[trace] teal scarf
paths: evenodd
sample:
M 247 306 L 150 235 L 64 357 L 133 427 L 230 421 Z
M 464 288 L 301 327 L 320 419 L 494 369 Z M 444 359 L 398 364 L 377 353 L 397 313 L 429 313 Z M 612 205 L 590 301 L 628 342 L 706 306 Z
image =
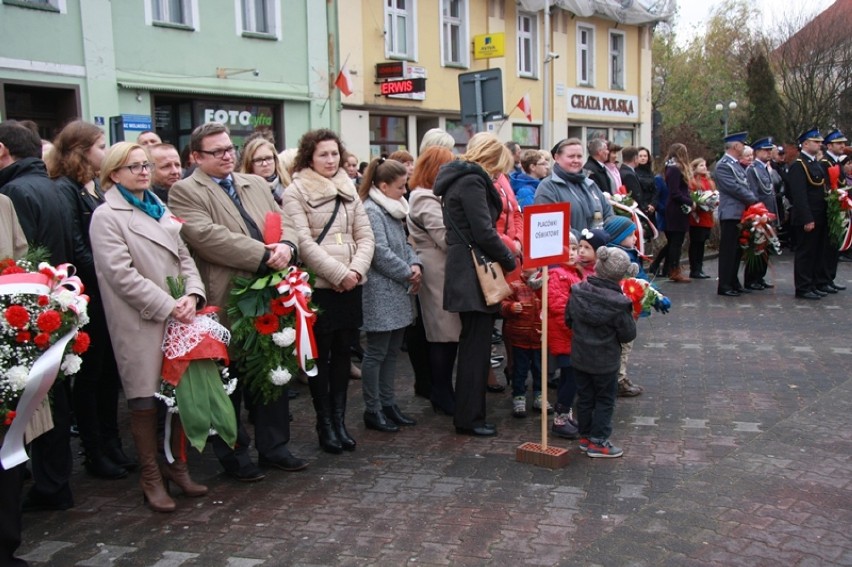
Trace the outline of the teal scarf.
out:
M 118 183 L 116 186 L 127 202 L 158 221 L 165 213 L 165 207 L 153 193 L 149 190 L 144 191 L 144 200 L 139 199 L 127 189 Z

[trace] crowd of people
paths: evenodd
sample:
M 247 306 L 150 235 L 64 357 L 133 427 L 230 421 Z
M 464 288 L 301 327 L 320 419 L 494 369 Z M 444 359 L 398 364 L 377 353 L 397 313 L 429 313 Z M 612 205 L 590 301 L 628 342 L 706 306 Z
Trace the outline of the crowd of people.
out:
M 45 247 L 52 264 L 74 263 L 90 297 L 91 347 L 73 384 L 56 383 L 50 396 L 55 427 L 31 442 L 33 486 L 22 496 L 23 467 L 2 472 L 3 510 L 66 510 L 74 505 L 70 484 L 72 415 L 80 437 L 86 471 L 97 478 L 118 479 L 139 468 L 142 492 L 150 509 L 165 513 L 177 508 L 167 486 L 173 482 L 188 496 L 203 496 L 209 489 L 192 480 L 184 458 L 162 463 L 162 446 L 181 447 L 183 432 L 179 417 L 170 415 L 169 440 L 160 430 L 163 409 L 157 398 L 161 377 L 163 331 L 169 318 L 189 323 L 203 305 L 226 306 L 236 276 L 262 276 L 298 263 L 314 274 L 312 301 L 319 309 L 314 326 L 316 374 L 307 379 L 315 413 L 319 447 L 332 455 L 355 450 L 358 442 L 347 428 L 348 385 L 352 377 L 362 378 L 365 428 L 389 434 L 417 424 L 398 407 L 395 380 L 398 353 L 407 350 L 415 375 L 414 393 L 428 399 L 435 412 L 451 416 L 458 435 L 494 436 L 498 429 L 486 416 L 486 393 L 506 390 L 494 372 L 501 361 L 492 348 L 496 337 L 505 343 L 505 372 L 515 418 L 527 417 L 528 406 L 552 414 L 552 432 L 561 438 L 574 439 L 589 457 L 619 457 L 624 451 L 610 442 L 615 398 L 642 395 L 643 389 L 628 378 L 628 358 L 636 333 L 636 312 L 618 284 L 623 278 L 664 276 L 677 284 L 705 278 L 704 248 L 716 223 L 720 226 L 717 293 L 728 298 L 773 287 L 766 279 L 766 259 L 748 265 L 740 284 L 740 220 L 747 207 L 761 201 L 795 246 L 795 296 L 812 301 L 846 288 L 835 280 L 840 253 L 829 236 L 825 199 L 829 166 L 842 166 L 841 187 L 852 177 L 845 136 L 836 129 L 823 139 L 816 129 L 801 134 L 799 156 L 785 164 L 778 156 L 784 150 L 768 137 L 747 146 L 745 132 L 725 137 L 725 153 L 710 175 L 705 159 L 690 160 L 687 146 L 673 143 L 657 172 L 648 148 L 619 146 L 602 139 L 563 138 L 549 152 L 506 143 L 489 133 L 474 134 L 461 155 L 454 155 L 455 139 L 437 128 L 425 134 L 417 157 L 401 150 L 361 165 L 335 132 L 323 128 L 305 133 L 297 148 L 279 153 L 273 140 L 262 134 L 247 140 L 240 153 L 224 124 L 206 123 L 193 130 L 186 159 L 152 131 L 108 148 L 101 128 L 80 120 L 68 124 L 50 144 L 44 144 L 30 124 L 0 122 L 0 258 L 22 256 L 28 248 Z M 290 452 L 290 394 L 268 401 L 253 398 L 239 385 L 231 396 L 236 420 L 236 443 L 212 436 L 213 451 L 227 474 L 243 483 L 262 480 L 270 469 L 298 472 L 309 464 Z M 569 259 L 550 270 L 548 313 L 542 313 L 540 270 L 524 269 L 523 207 L 554 202 L 571 203 Z M 471 251 L 501 265 L 513 292 L 499 304 L 486 304 L 471 259 Z M 116 414 L 121 389 L 128 404 L 135 459 L 124 452 Z M 551 330 L 545 344 L 555 376 L 541 376 L 541 319 L 546 316 Z M 262 232 L 269 212 L 281 214 L 280 240 L 265 244 Z M 3 523 L 6 554 L 11 558 L 20 536 L 20 521 Z M 187 284 L 178 298 L 169 293 L 166 278 L 182 276 Z M 243 406 L 251 413 L 257 462 L 250 452 L 251 436 L 240 414 Z M 544 407 L 541 392 L 549 383 L 557 388 L 556 405 Z M 241 353 L 231 348 L 231 373 L 239 378 Z M 659 248 L 646 272 L 644 246 Z M 688 237 L 688 275 L 681 265 L 681 252 Z M 625 195 L 638 213 L 622 215 Z M 360 371 L 352 365 L 352 352 L 363 353 Z M 225 328 L 231 323 L 224 308 L 218 315 Z M 651 243 L 657 230 L 666 236 Z

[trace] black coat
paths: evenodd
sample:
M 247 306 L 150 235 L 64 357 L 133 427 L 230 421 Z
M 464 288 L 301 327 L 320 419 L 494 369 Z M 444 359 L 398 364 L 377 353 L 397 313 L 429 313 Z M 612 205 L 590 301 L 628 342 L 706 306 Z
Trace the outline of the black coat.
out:
M 631 301 L 622 292 L 618 283 L 591 275 L 588 280 L 573 285 L 565 315 L 566 325 L 573 330 L 571 357 L 572 367 L 588 373 L 601 374 L 617 371 L 620 366 L 621 344 L 634 340 L 636 336 L 636 328 Z
M 636 176 L 640 186 L 639 192 L 634 198 L 643 212 L 647 211 L 648 206 L 652 205 L 656 206 L 658 194 L 653 171 L 647 167 L 637 167 L 634 172 Z M 625 175 L 622 172 L 622 177 Z
M 471 243 L 480 250 L 490 259 L 498 262 L 507 273 L 515 269 L 514 256 L 501 239 L 495 228 L 497 220 L 502 210 L 502 200 L 492 181 L 483 169 L 475 163 L 463 161 L 454 161 L 442 167 L 436 179 L 433 190 L 435 194 L 442 198 L 444 220 L 446 227 L 447 254 L 443 306 L 445 310 L 452 312 L 495 312 L 499 306 L 487 307 L 474 268 L 469 248 L 454 230 L 454 224 L 466 242 Z
M 592 158 L 590 156 L 584 166 L 583 169 L 589 173 L 589 178 L 592 179 L 601 191 L 612 194 L 613 192 L 611 185 L 609 176 L 604 166 Z
M 795 226 L 802 226 L 811 222 L 825 223 L 827 206 L 825 199 L 825 189 L 827 181 L 824 170 L 820 163 L 801 152 L 799 156 L 788 168 L 788 197 L 792 203 L 791 218 L 791 224 Z
M 37 247 L 45 247 L 50 251 L 50 263 L 55 266 L 67 262 L 76 263 L 74 242 L 73 238 L 71 213 L 65 201 L 59 194 L 53 181 L 49 179 L 44 162 L 36 158 L 23 158 L 0 170 L 0 193 L 4 194 L 12 200 L 20 223 L 31 249 Z
M 92 243 L 90 239 L 89 230 L 92 215 L 97 207 L 105 201 L 97 188 L 98 197 L 92 196 L 84 186 L 67 177 L 61 177 L 55 181 L 58 190 L 66 202 L 71 215 L 72 231 L 76 249 L 76 265 L 79 275 L 87 289 L 87 293 L 98 296 L 98 285 L 92 252 Z

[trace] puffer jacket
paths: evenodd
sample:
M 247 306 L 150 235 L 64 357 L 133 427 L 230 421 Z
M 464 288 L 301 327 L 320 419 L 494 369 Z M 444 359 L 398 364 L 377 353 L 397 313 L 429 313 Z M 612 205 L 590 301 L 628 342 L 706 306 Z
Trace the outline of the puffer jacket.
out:
M 591 275 L 587 280 L 572 286 L 571 295 L 565 317 L 566 323 L 573 331 L 571 363 L 575 369 L 592 374 L 603 374 L 617 371 L 620 365 L 621 344 L 634 340 L 636 336 L 636 328 L 631 301 L 623 293 L 618 283 Z
M 572 330 L 566 325 L 565 318 L 566 310 L 571 294 L 571 287 L 575 284 L 583 281 L 582 269 L 577 266 L 570 266 L 563 264 L 549 267 L 548 284 L 548 351 L 554 356 L 571 354 Z
M 542 305 L 540 293 L 536 292 L 522 279 L 517 279 L 510 284 L 513 291 L 512 295 L 501 301 L 501 313 L 504 318 L 502 330 L 504 338 L 514 347 L 532 350 L 537 350 L 541 348 L 541 335 L 542 331 L 541 310 Z M 521 313 L 514 313 L 513 308 L 517 302 L 523 307 Z
M 331 288 L 339 285 L 351 269 L 361 276 L 361 284 L 365 281 L 370 268 L 374 250 L 374 235 L 362 202 L 345 170 L 341 169 L 331 178 L 327 178 L 308 168 L 295 173 L 292 184 L 284 191 L 281 207 L 296 227 L 300 259 L 316 276 L 315 288 Z M 341 203 L 337 215 L 321 244 L 315 242 L 333 214 L 336 198 L 341 198 Z

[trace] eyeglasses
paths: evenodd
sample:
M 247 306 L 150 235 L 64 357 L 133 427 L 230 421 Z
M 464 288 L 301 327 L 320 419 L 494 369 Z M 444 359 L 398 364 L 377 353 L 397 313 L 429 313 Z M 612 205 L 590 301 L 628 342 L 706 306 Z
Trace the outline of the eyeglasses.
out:
M 118 169 L 128 168 L 132 174 L 138 174 L 143 171 L 151 171 L 154 165 L 148 162 L 142 163 L 137 163 L 124 166 Z
M 254 165 L 265 165 L 271 163 L 273 163 L 274 159 L 274 156 L 268 156 L 264 157 L 261 157 L 252 159 L 251 162 Z
M 199 153 L 207 154 L 217 159 L 222 159 L 226 154 L 235 155 L 237 148 L 232 145 L 231 146 L 224 148 L 217 149 L 208 151 L 209 150 L 199 150 Z

